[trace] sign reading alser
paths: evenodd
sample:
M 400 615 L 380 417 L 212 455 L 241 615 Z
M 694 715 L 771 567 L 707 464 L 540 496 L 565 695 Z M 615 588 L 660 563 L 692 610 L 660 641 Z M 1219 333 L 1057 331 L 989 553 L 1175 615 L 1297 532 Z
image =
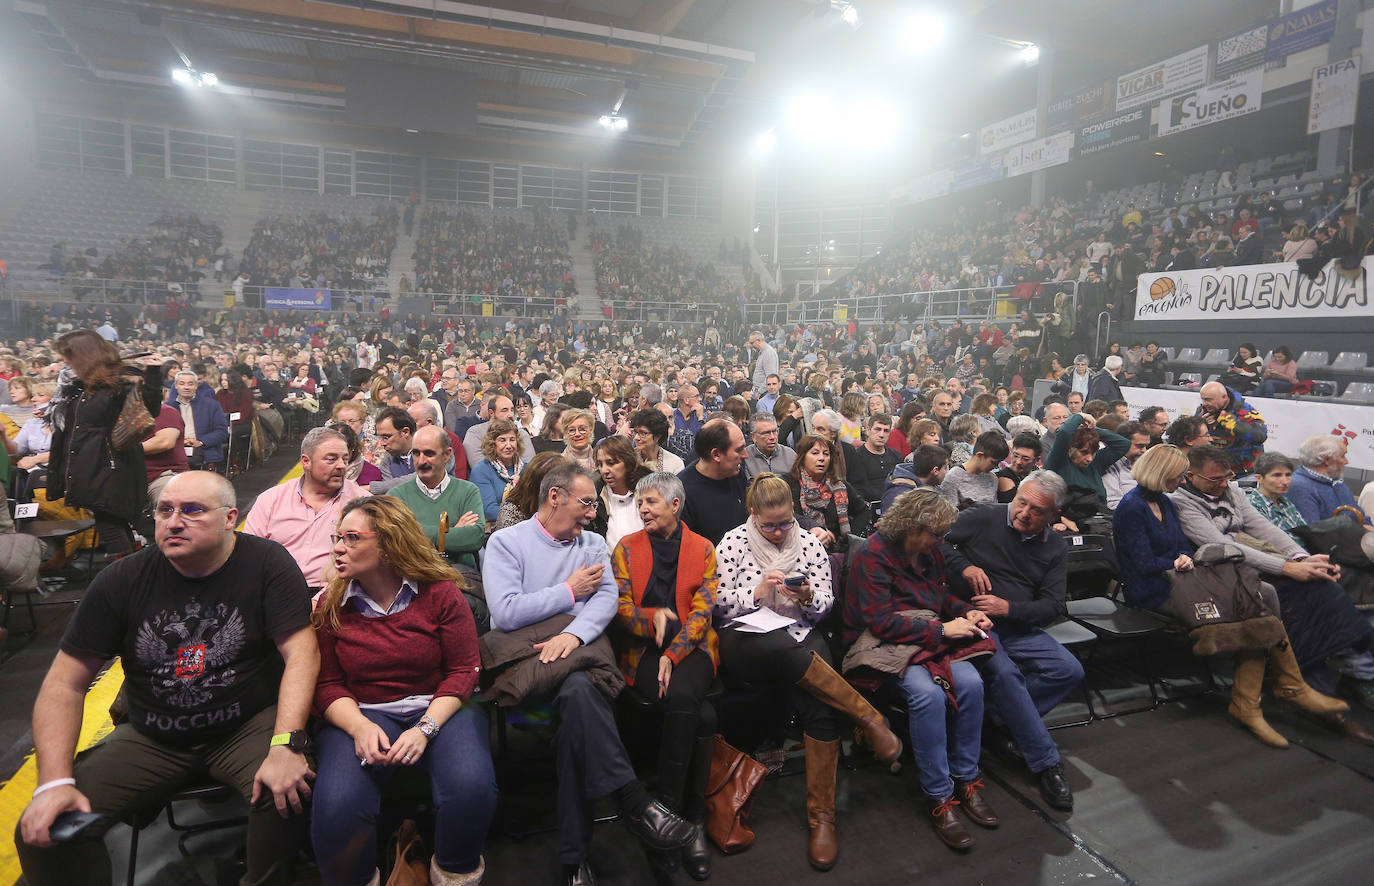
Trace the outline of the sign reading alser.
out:
M 1313 279 L 1302 273 L 1295 262 L 1145 274 L 1139 275 L 1134 319 L 1142 321 L 1190 321 L 1216 318 L 1263 320 L 1306 318 L 1374 316 L 1370 303 L 1367 279 L 1374 270 L 1374 256 L 1364 258 L 1362 274 L 1352 278 L 1338 272 L 1339 262 L 1332 261 Z

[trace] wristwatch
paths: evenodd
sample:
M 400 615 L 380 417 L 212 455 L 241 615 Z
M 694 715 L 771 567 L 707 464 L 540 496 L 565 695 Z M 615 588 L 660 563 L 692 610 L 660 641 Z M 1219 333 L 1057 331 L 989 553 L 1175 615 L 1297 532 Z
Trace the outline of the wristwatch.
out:
M 417 723 L 417 728 L 427 739 L 431 739 L 436 735 L 440 728 L 439 724 L 428 715 L 424 715 Z
M 270 738 L 269 747 L 284 746 L 295 752 L 304 752 L 309 748 L 310 744 L 309 736 L 305 730 L 296 730 L 288 733 L 275 734 Z

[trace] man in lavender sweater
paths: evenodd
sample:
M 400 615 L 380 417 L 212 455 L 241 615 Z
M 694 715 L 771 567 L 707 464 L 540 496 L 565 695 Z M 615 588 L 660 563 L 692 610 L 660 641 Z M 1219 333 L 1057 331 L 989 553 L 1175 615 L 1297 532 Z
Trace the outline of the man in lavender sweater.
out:
M 483 581 L 494 630 L 513 631 L 561 614 L 573 614 L 573 621 L 559 635 L 537 646 L 543 664 L 567 657 L 574 649 L 597 640 L 617 612 L 618 595 L 604 538 L 583 529 L 595 518 L 597 497 L 592 473 L 568 461 L 548 471 L 540 486 L 540 510 L 530 519 L 494 533 L 487 543 L 483 566 Z M 650 849 L 662 852 L 680 848 L 694 838 L 696 827 L 653 800 L 635 776 L 615 724 L 611 702 L 579 671 L 565 678 L 553 700 L 560 722 L 555 740 L 558 779 L 557 806 L 560 836 L 559 854 L 566 886 L 587 886 L 594 882 L 588 861 L 592 832 L 589 802 L 609 795 L 614 798 L 629 829 Z

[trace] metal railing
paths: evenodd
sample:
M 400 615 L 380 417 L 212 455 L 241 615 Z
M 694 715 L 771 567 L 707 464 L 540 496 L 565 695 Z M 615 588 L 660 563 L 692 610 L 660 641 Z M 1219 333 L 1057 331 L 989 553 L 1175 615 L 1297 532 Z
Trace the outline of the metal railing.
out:
M 747 324 L 768 324 L 808 322 L 847 322 L 851 319 L 860 324 L 888 322 L 903 318 L 924 323 L 957 319 L 1011 323 L 1028 304 L 1017 295 L 1017 285 L 995 287 L 979 287 L 887 294 L 811 298 L 789 302 L 751 303 L 745 306 L 745 319 Z M 1075 281 L 1042 283 L 1039 308 L 1060 292 L 1069 293 L 1076 311 L 1079 297 L 1079 284 Z

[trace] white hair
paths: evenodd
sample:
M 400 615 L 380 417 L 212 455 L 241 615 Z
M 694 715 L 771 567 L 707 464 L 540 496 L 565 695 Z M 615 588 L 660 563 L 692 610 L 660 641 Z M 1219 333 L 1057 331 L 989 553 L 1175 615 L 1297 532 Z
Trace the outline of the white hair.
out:
M 1329 458 L 1339 455 L 1345 450 L 1342 443 L 1337 437 L 1327 434 L 1322 434 L 1307 438 L 1300 446 L 1298 450 L 1298 459 L 1301 464 L 1310 468 L 1318 467 Z
M 1106 357 L 1104 363 L 1104 368 L 1114 372 L 1122 368 L 1123 362 L 1123 358 L 1119 355 L 1114 354 Z
M 1019 433 L 1028 432 L 1042 437 L 1046 430 L 1033 416 L 1022 414 L 1009 417 L 1006 427 L 1007 434 L 1014 438 Z

